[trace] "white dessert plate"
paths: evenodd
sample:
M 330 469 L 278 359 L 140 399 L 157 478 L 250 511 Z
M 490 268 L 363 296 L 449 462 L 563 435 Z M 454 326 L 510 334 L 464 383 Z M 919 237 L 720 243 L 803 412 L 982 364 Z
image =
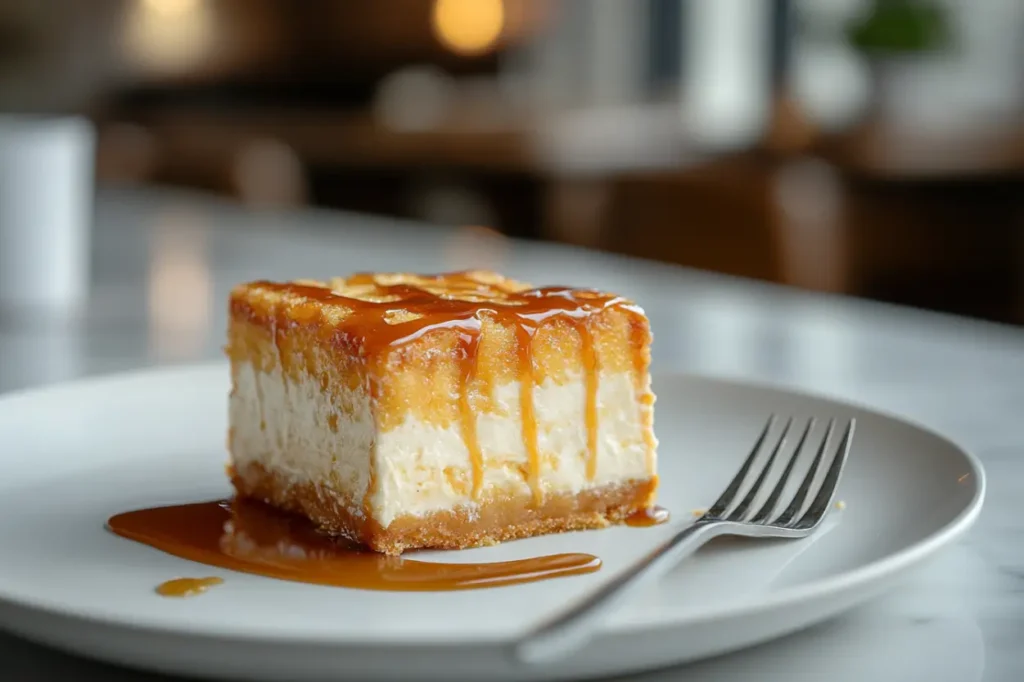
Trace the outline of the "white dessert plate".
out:
M 721 542 L 707 547 L 615 614 L 589 647 L 557 665 L 532 668 L 513 663 L 503 644 L 533 623 L 605 580 L 667 533 L 672 527 L 621 528 L 544 537 L 445 555 L 449 561 L 495 561 L 561 552 L 587 552 L 601 557 L 605 565 L 598 573 L 493 589 L 432 593 L 386 593 L 296 584 L 200 566 L 116 536 L 103 528 L 111 514 L 147 506 L 213 499 L 230 494 L 223 470 L 228 369 L 219 364 L 117 376 L 0 398 L 0 627 L 67 651 L 140 668 L 198 676 L 258 680 L 540 680 L 575 679 L 649 669 L 731 651 L 810 626 L 878 594 L 969 528 L 983 504 L 984 480 L 980 463 L 953 443 L 925 429 L 878 412 L 779 389 L 684 376 L 655 376 L 662 504 L 674 512 L 673 524 L 690 523 L 693 510 L 710 504 L 737 467 L 769 413 L 858 419 L 857 434 L 838 496 L 846 506 L 833 512 L 823 533 L 802 541 Z M 220 575 L 226 582 L 193 599 L 173 600 L 155 595 L 154 586 L 173 577 Z

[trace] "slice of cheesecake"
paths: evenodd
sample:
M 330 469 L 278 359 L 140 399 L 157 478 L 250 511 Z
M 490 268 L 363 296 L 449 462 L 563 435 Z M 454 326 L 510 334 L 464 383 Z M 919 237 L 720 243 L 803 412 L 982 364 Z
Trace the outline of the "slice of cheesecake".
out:
M 232 387 L 229 406 L 231 475 L 237 493 L 307 517 L 324 530 L 391 555 L 415 548 L 465 548 L 553 532 L 604 527 L 653 504 L 657 484 L 653 405 L 649 374 L 651 332 L 643 310 L 623 298 L 598 291 L 553 287 L 536 289 L 487 271 L 424 276 L 408 274 L 361 274 L 329 281 L 257 282 L 237 286 L 231 294 L 227 352 L 231 361 Z

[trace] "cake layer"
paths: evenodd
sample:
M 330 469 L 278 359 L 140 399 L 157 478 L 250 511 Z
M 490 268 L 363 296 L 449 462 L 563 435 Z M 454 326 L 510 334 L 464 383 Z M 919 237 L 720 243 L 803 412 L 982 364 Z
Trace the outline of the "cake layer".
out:
M 233 484 L 248 497 L 268 502 L 278 508 L 305 516 L 326 532 L 357 541 L 378 552 L 395 556 L 411 548 L 462 549 L 489 545 L 543 534 L 603 528 L 622 522 L 638 510 L 647 507 L 655 494 L 656 479 L 591 488 L 575 494 L 561 493 L 548 496 L 540 506 L 535 505 L 531 495 L 485 500 L 478 504 L 442 509 L 422 515 L 407 514 L 397 517 L 385 527 L 373 519 L 350 515 L 348 511 L 337 506 L 314 485 L 302 485 L 253 464 L 243 470 L 233 472 Z
M 258 373 L 250 363 L 238 364 L 233 412 L 235 466 L 258 463 L 296 485 L 314 485 L 326 490 L 353 515 L 360 516 L 367 501 L 371 515 L 384 527 L 402 515 L 420 515 L 472 503 L 473 462 L 458 424 L 440 426 L 412 416 L 387 431 L 376 431 L 368 393 L 342 388 L 342 399 L 326 397 L 313 376 L 297 382 L 276 369 Z M 587 477 L 589 457 L 584 415 L 585 383 L 578 379 L 559 384 L 549 380 L 533 389 L 540 457 L 538 479 L 542 496 L 577 492 L 622 481 L 646 480 L 652 476 L 642 422 L 633 394 L 632 376 L 622 373 L 601 377 L 598 390 L 597 453 L 595 475 Z M 482 494 L 496 497 L 531 496 L 528 456 L 521 435 L 520 384 L 510 383 L 496 387 L 492 400 L 496 409 L 475 414 L 477 445 L 483 469 Z M 376 472 L 376 489 L 368 491 L 371 470 Z M 337 456 L 341 453 L 366 453 L 356 457 Z

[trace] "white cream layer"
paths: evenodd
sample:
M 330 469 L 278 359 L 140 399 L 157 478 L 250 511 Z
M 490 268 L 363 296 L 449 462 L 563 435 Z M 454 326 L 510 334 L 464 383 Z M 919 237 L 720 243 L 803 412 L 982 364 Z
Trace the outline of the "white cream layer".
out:
M 412 418 L 386 432 L 376 432 L 369 396 L 360 391 L 343 394 L 341 399 L 352 409 L 340 410 L 321 391 L 317 381 L 295 383 L 284 379 L 280 372 L 257 373 L 246 363 L 238 368 L 236 390 L 229 403 L 236 468 L 255 462 L 295 484 L 314 485 L 322 494 L 340 497 L 355 515 L 362 515 L 372 457 L 375 461 L 376 485 L 369 498 L 372 516 L 385 528 L 400 515 L 416 516 L 473 504 L 467 483 L 473 479 L 470 457 L 458 425 L 443 429 Z M 637 400 L 631 375 L 625 373 L 600 376 L 598 396 L 598 453 L 595 479 L 586 480 L 587 443 L 584 383 L 576 380 L 561 385 L 548 381 L 533 389 L 541 465 L 540 484 L 544 494 L 576 494 L 585 489 L 653 476 L 654 456 L 648 457 L 643 425 L 645 407 Z M 528 495 L 531 491 L 523 475 L 528 470 L 519 405 L 519 383 L 498 386 L 494 397 L 498 410 L 477 416 L 477 437 L 484 460 L 483 495 Z M 328 426 L 332 414 L 338 419 L 336 431 Z

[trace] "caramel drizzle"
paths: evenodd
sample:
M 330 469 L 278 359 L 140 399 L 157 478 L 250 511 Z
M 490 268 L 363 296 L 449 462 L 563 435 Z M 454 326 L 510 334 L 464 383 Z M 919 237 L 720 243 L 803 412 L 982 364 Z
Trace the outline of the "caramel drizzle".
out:
M 644 427 L 644 440 L 646 452 L 646 467 L 648 471 L 654 471 L 657 446 L 653 431 L 653 414 L 651 410 L 655 401 L 655 397 L 650 388 L 648 368 L 650 361 L 649 343 L 650 339 L 650 330 L 644 325 L 632 324 L 630 329 L 631 343 L 633 350 L 633 368 L 634 392 L 638 397 L 640 405 L 647 413 L 642 415 Z
M 598 459 L 598 409 L 597 402 L 599 386 L 598 382 L 599 370 L 598 361 L 594 346 L 593 334 L 585 321 L 580 327 L 581 345 L 581 352 L 584 371 L 585 391 L 585 420 L 587 439 L 587 450 L 586 473 L 587 481 L 593 481 L 596 475 Z
M 544 500 L 539 480 L 540 466 L 540 456 L 538 443 L 537 424 L 534 401 L 534 376 L 532 346 L 532 337 L 535 330 L 520 324 L 516 330 L 518 360 L 519 364 L 520 386 L 519 398 L 523 441 L 528 463 L 528 484 L 532 492 L 534 502 L 539 506 Z
M 336 326 L 324 331 L 324 339 L 332 335 L 343 343 L 362 342 L 362 351 L 372 358 L 381 358 L 383 348 L 404 346 L 430 332 L 445 330 L 457 332 L 462 350 L 461 369 L 462 384 L 459 397 L 460 426 L 471 464 L 473 499 L 479 499 L 483 488 L 484 464 L 476 433 L 476 415 L 471 401 L 480 333 L 484 319 L 515 325 L 519 366 L 522 433 L 528 461 L 527 479 L 536 503 L 544 498 L 539 483 L 541 466 L 533 392 L 535 382 L 531 341 L 545 323 L 556 318 L 567 321 L 580 335 L 585 388 L 586 454 L 586 475 L 590 481 L 596 476 L 598 457 L 598 358 L 588 318 L 612 307 L 643 317 L 642 309 L 623 298 L 591 290 L 554 286 L 523 290 L 508 290 L 475 279 L 467 273 L 451 273 L 419 277 L 423 281 L 446 289 L 441 295 L 420 286 L 407 284 L 381 285 L 372 273 L 356 273 L 345 282 L 351 286 L 373 286 L 372 297 L 384 300 L 366 300 L 336 293 L 326 286 L 295 283 L 254 282 L 250 285 L 299 300 L 286 306 L 285 325 L 322 322 L 322 310 L 309 302 L 346 307 L 352 312 Z M 389 324 L 388 318 L 401 309 L 417 317 Z M 369 389 L 375 398 L 379 389 L 373 381 Z M 637 367 L 644 361 L 637 357 Z

